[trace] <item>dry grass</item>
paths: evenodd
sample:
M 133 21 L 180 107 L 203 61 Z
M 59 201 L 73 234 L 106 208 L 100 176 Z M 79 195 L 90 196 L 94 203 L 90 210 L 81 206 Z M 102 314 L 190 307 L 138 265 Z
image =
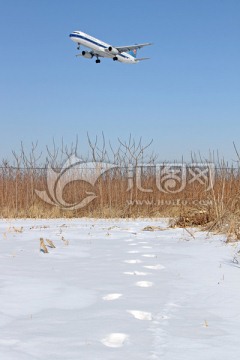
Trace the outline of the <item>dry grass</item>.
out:
M 79 209 L 75 208 L 70 210 L 46 203 L 37 196 L 35 190 L 47 190 L 47 166 L 38 167 L 36 164 L 38 157 L 34 152 L 34 147 L 28 159 L 23 151 L 18 157 L 14 152 L 16 160 L 15 168 L 3 161 L 0 171 L 0 217 L 5 218 L 63 218 L 80 217 L 117 218 L 156 217 L 169 217 L 174 218 L 173 226 L 180 226 L 185 227 L 200 226 L 212 231 L 222 231 L 228 234 L 228 239 L 240 239 L 240 167 L 237 169 L 229 168 L 222 162 L 215 171 L 215 180 L 210 190 L 206 191 L 209 186 L 198 181 L 192 182 L 187 180 L 186 185 L 182 191 L 174 193 L 169 192 L 165 193 L 159 190 L 157 178 L 151 167 L 141 168 L 141 184 L 136 183 L 138 177 L 136 170 L 129 181 L 128 163 L 138 165 L 144 162 L 143 152 L 146 148 L 140 142 L 136 144 L 131 138 L 128 143 L 120 143 L 119 149 L 113 152 L 112 161 L 119 167 L 107 171 L 92 185 L 85 181 L 70 181 L 64 188 L 62 195 L 62 200 L 69 204 L 77 204 L 86 198 L 86 193 L 94 193 L 96 198 L 87 205 Z M 101 151 L 89 141 L 92 152 L 91 158 L 95 161 L 110 162 L 103 145 Z M 56 173 L 61 167 L 57 162 L 56 157 L 57 149 L 50 153 L 49 151 L 51 163 L 55 166 Z M 156 159 L 152 155 L 148 160 L 148 164 L 154 164 Z M 77 150 L 72 148 L 66 152 L 66 156 Z M 148 189 L 152 191 L 143 191 Z

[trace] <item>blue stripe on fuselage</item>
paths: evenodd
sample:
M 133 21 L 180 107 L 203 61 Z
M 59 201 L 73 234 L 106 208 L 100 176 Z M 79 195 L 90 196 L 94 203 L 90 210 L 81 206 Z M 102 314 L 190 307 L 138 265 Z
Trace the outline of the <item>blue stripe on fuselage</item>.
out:
M 82 39 L 92 43 L 105 49 L 107 49 L 107 47 L 97 42 L 83 36 L 78 34 L 70 34 L 70 37 L 74 37 Z
M 70 38 L 75 37 L 75 38 L 79 38 L 89 42 L 105 49 L 109 48 L 107 46 L 100 44 L 100 43 L 90 39 L 81 35 L 72 33 L 72 34 L 69 35 Z M 128 58 L 128 57 L 119 53 L 119 54 L 116 55 L 118 56 L 122 56 L 124 58 Z

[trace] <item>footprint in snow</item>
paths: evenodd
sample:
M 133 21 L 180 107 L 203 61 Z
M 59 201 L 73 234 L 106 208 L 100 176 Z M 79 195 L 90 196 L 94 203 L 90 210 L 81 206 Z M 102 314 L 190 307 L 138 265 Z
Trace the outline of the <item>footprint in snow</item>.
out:
M 125 275 L 132 275 L 141 276 L 145 276 L 149 275 L 149 273 L 137 271 L 132 271 L 134 272 L 124 272 Z
M 152 319 L 152 314 L 149 312 L 140 311 L 134 310 L 130 310 L 126 312 L 130 313 L 135 318 L 139 320 L 146 320 L 151 321 Z
M 152 249 L 152 247 L 150 246 L 142 246 L 143 249 Z
M 123 262 L 130 264 L 137 264 L 142 263 L 142 261 L 137 259 L 132 259 L 134 260 L 126 260 Z
M 101 341 L 104 345 L 108 347 L 117 348 L 122 347 L 124 343 L 128 338 L 129 337 L 127 334 L 121 333 L 112 333 L 108 335 L 107 334 L 106 338 L 102 339 Z
M 103 297 L 102 299 L 108 301 L 116 300 L 120 298 L 122 295 L 123 294 L 114 293 L 113 294 L 109 294 Z
M 165 269 L 165 266 L 161 265 L 162 264 L 159 264 L 155 265 L 148 265 L 144 266 L 144 268 L 154 270 L 160 270 Z
M 140 252 L 137 250 L 131 250 L 126 253 L 132 254 L 136 254 Z
M 153 254 L 144 254 L 141 256 L 151 258 L 156 258 L 157 256 Z
M 145 287 L 143 288 L 147 287 L 151 287 L 155 284 L 153 282 L 147 281 L 138 281 L 140 282 L 136 282 L 135 285 L 139 287 Z

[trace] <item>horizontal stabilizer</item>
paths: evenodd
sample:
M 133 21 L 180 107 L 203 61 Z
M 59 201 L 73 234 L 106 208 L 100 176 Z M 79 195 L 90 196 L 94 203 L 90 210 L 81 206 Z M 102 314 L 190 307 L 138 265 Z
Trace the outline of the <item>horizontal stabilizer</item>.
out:
M 140 61 L 149 60 L 151 58 L 137 58 L 136 61 Z

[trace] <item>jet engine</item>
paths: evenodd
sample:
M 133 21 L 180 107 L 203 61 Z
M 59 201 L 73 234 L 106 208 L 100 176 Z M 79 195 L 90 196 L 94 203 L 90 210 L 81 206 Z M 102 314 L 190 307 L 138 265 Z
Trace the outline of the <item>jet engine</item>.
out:
M 86 58 L 91 59 L 93 57 L 92 53 L 91 53 L 87 51 L 82 51 L 82 56 Z
M 119 51 L 115 48 L 111 46 L 109 46 L 108 49 L 108 51 L 114 55 L 120 54 L 119 53 Z

